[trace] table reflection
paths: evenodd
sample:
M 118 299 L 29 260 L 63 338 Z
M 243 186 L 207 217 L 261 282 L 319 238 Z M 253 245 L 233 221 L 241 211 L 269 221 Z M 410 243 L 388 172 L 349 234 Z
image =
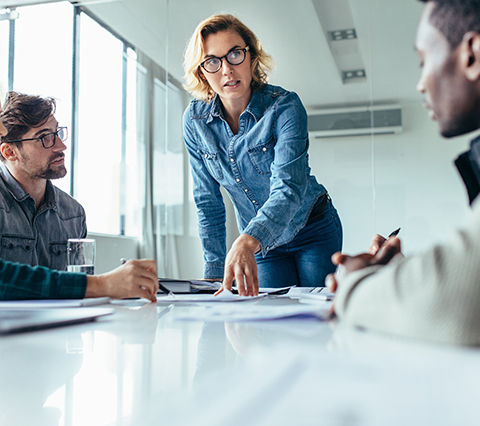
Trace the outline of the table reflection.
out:
M 16 336 L 4 337 L 0 339 L 0 395 L 0 425 L 4 426 L 23 425 L 50 426 L 58 425 L 63 412 L 60 408 L 46 405 L 48 398 L 62 386 L 66 386 L 66 395 L 71 387 L 71 380 L 80 371 L 83 360 L 83 340 L 81 332 L 71 333 L 66 337 L 48 341 L 42 340 L 41 333 L 31 333 L 31 339 L 20 339 Z

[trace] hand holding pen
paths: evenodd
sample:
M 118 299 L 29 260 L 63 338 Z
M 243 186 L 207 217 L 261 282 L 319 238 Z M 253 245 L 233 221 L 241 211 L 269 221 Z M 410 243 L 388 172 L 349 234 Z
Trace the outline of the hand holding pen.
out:
M 172 292 L 160 283 L 159 279 L 158 281 L 158 285 L 157 289 L 163 290 L 162 291 L 170 296 L 175 297 L 174 293 Z M 123 266 L 127 261 L 125 258 L 121 258 L 120 261 Z
M 393 231 L 388 235 L 387 239 L 393 237 L 393 236 L 397 236 L 401 229 L 402 228 L 397 228 L 397 229 Z
M 369 249 L 368 248 L 368 253 L 375 255 L 383 245 L 385 242 L 391 238 L 396 237 L 399 233 L 401 229 L 402 228 L 397 228 L 397 229 L 393 231 L 389 234 L 387 238 L 384 237 L 378 234 L 375 234 L 372 238 Z

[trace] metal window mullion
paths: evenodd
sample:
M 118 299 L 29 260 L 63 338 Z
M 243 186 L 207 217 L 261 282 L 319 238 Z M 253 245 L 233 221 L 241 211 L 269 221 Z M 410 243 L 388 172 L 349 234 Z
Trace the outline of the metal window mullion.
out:
M 8 91 L 12 91 L 14 83 L 14 73 L 15 51 L 15 20 L 10 20 L 9 25 L 9 48 L 8 71 Z M 12 8 L 11 11 L 15 10 L 15 8 Z
M 127 51 L 128 47 L 124 42 L 123 47 L 122 76 L 122 107 L 121 130 L 121 153 L 120 176 L 119 198 L 120 228 L 120 235 L 125 235 L 126 209 L 126 181 L 127 183 L 126 174 L 127 173 L 126 160 L 127 124 L 127 82 L 128 64 Z
M 78 164 L 78 147 L 79 101 L 79 77 L 80 55 L 80 29 L 81 9 L 77 6 L 74 7 L 73 22 L 73 38 L 72 61 L 72 105 L 71 128 L 71 143 L 70 186 L 70 194 L 73 198 L 78 191 L 75 184 L 78 180 L 76 175 L 77 171 L 76 164 Z

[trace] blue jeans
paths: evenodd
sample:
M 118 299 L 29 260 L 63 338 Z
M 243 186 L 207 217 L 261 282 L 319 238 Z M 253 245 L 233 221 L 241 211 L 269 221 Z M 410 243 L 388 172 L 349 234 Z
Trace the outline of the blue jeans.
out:
M 260 252 L 255 255 L 258 269 L 259 287 L 283 287 L 293 285 L 305 287 L 312 287 L 325 286 L 325 276 L 335 271 L 335 266 L 331 261 L 332 254 L 342 249 L 342 243 L 343 235 L 341 221 L 330 199 L 325 208 L 323 218 L 303 228 L 291 242 L 270 251 L 264 259 Z

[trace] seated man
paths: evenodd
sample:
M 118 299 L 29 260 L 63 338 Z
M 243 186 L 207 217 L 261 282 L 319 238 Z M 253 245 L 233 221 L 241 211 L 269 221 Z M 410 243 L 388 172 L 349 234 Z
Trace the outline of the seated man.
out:
M 370 253 L 349 256 L 338 253 L 333 256 L 334 263 L 343 265 L 344 274 L 340 277 L 328 276 L 332 289 L 337 291 L 334 302 L 337 315 L 342 322 L 363 328 L 442 343 L 480 345 L 480 196 L 480 136 L 471 141 L 471 149 L 457 159 L 456 164 L 466 184 L 473 209 L 472 214 L 466 224 L 444 243 L 436 245 L 422 254 L 405 258 L 395 255 L 400 252 L 400 240 L 395 237 L 386 240 L 377 236 L 373 241 Z M 420 0 L 426 4 L 417 32 L 416 48 L 423 69 L 417 88 L 424 96 L 424 103 L 433 119 L 437 121 L 441 135 L 450 138 L 480 129 L 480 2 L 476 0 Z
M 37 299 L 52 299 L 59 298 L 63 299 L 107 296 L 115 298 L 142 297 L 153 302 L 157 301 L 155 295 L 158 289 L 158 279 L 155 260 L 131 260 L 113 271 L 102 275 L 95 276 L 77 273 L 71 273 L 51 270 L 41 266 L 33 267 L 23 264 L 9 262 L 0 259 L 0 300 Z M 4 138 L 8 133 L 0 120 L 0 137 Z
M 67 135 L 67 128 L 59 127 L 54 115 L 56 105 L 54 99 L 11 92 L 0 115 L 0 119 L 9 134 L 1 137 L 0 147 L 0 259 L 29 264 L 45 266 L 54 269 L 67 270 L 67 239 L 72 238 L 85 238 L 87 233 L 84 208 L 70 196 L 53 185 L 50 180 L 64 177 L 67 173 L 64 160 L 65 142 Z

